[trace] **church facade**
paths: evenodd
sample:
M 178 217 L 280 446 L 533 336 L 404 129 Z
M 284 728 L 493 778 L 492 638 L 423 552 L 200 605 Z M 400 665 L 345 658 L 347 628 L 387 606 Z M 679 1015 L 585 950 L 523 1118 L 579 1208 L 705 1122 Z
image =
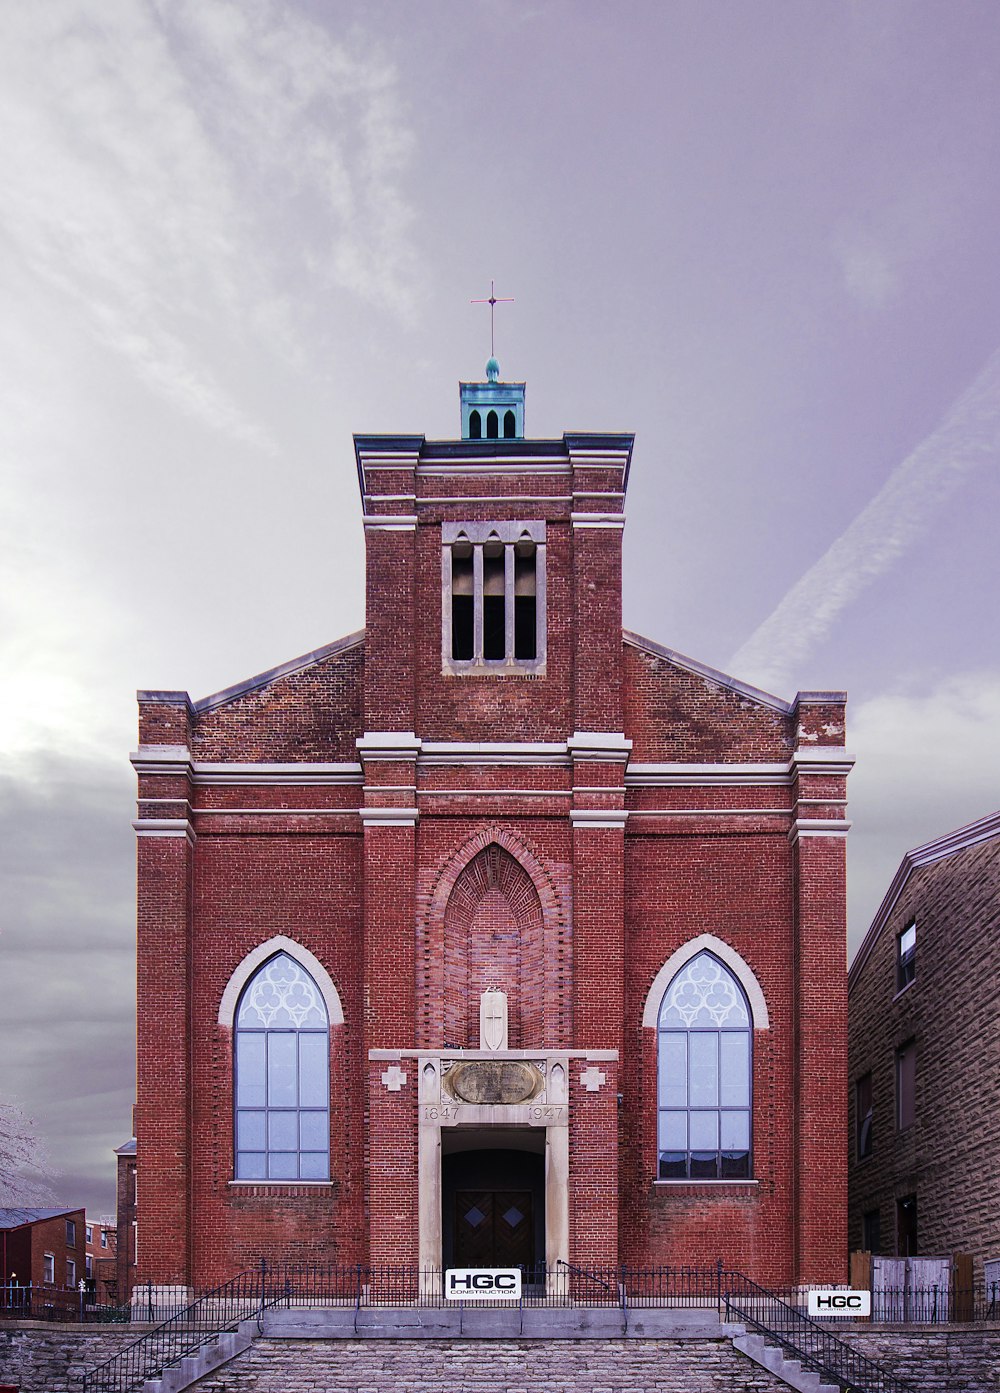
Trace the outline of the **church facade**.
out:
M 525 438 L 523 384 L 500 382 L 492 359 L 485 382 L 461 385 L 462 438 L 359 436 L 354 441 L 367 549 L 366 629 L 199 702 L 180 691 L 139 692 L 137 1133 L 142 1203 L 136 1276 L 166 1289 L 205 1289 L 258 1262 L 554 1267 L 725 1263 L 767 1285 L 844 1279 L 846 1259 L 845 697 L 841 692 L 804 692 L 786 703 L 621 628 L 621 555 L 632 436 L 608 433 Z

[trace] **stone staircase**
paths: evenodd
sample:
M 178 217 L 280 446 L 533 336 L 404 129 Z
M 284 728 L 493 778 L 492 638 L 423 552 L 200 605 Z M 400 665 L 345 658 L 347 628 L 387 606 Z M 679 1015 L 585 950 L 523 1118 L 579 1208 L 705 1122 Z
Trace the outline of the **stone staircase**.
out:
M 818 1374 L 803 1367 L 800 1361 L 787 1356 L 780 1347 L 768 1344 L 763 1336 L 752 1334 L 737 1335 L 732 1342 L 735 1349 L 759 1366 L 775 1374 L 783 1384 L 799 1393 L 840 1393 L 840 1385 L 824 1382 Z
M 164 1370 L 160 1378 L 148 1380 L 142 1385 L 141 1393 L 180 1393 L 184 1390 L 201 1385 L 201 1381 L 251 1348 L 258 1333 L 257 1321 L 244 1321 L 236 1331 L 221 1332 L 203 1345 L 195 1352 L 182 1358 L 175 1364 Z
M 782 1370 L 735 1349 L 731 1340 L 723 1337 L 668 1340 L 467 1340 L 275 1339 L 264 1336 L 240 1356 L 192 1385 L 200 1393 L 786 1393 L 789 1388 L 817 1393 L 825 1387 L 819 1382 L 790 1382 L 785 1372 L 804 1379 L 801 1369 Z

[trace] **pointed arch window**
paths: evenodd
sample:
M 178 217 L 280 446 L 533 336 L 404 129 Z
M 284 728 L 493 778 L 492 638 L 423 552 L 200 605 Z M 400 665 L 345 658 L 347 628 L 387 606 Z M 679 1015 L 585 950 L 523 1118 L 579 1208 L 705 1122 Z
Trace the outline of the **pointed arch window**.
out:
M 658 1015 L 658 1174 L 660 1179 L 716 1180 L 751 1178 L 751 1135 L 752 1021 L 749 1003 L 740 982 L 713 953 L 701 951 L 672 978 L 663 997 Z
M 310 974 L 288 954 L 281 951 L 262 964 L 244 988 L 237 1005 L 234 1039 L 236 1180 L 327 1180 L 329 1176 L 329 1018 L 323 996 Z

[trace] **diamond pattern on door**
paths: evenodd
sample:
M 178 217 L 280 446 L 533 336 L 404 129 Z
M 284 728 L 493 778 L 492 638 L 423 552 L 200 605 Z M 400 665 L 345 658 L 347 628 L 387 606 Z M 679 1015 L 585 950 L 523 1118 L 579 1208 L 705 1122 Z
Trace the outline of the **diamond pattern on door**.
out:
M 533 1267 L 535 1263 L 534 1242 L 534 1225 L 532 1221 L 532 1195 L 530 1191 L 488 1191 L 457 1191 L 455 1197 L 455 1265 L 461 1267 Z

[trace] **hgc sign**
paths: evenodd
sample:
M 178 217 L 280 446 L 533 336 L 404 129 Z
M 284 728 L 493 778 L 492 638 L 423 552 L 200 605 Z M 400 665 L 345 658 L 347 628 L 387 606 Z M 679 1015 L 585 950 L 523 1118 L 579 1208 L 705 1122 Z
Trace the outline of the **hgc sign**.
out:
M 847 1290 L 832 1290 L 811 1290 L 808 1294 L 808 1316 L 813 1317 L 819 1316 L 860 1317 L 870 1316 L 871 1311 L 871 1291 Z
M 447 1269 L 445 1273 L 445 1296 L 451 1300 L 519 1300 L 521 1296 L 521 1271 L 516 1269 Z

